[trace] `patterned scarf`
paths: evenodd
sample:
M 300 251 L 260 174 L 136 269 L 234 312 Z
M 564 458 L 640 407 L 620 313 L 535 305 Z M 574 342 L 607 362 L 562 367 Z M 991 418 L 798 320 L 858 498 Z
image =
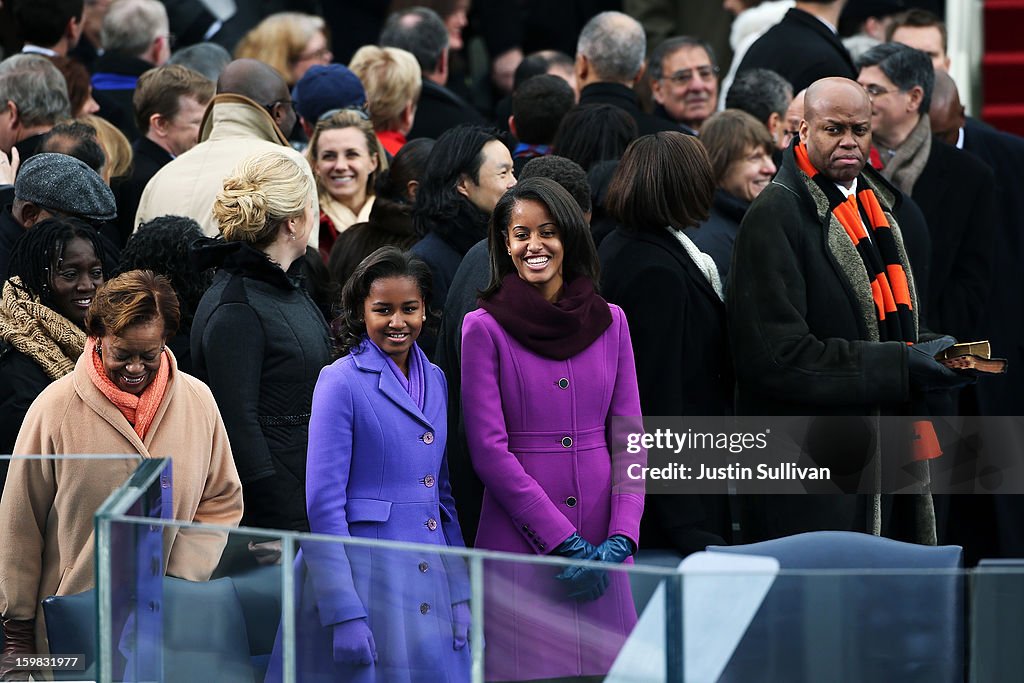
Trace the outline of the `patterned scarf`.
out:
M 32 295 L 22 286 L 19 278 L 15 276 L 4 283 L 0 303 L 0 337 L 9 344 L 39 365 L 50 378 L 55 380 L 71 372 L 83 350 L 86 339 L 85 333 L 68 319 L 43 304 L 37 296 Z
M 915 342 L 912 299 L 910 293 L 907 275 L 901 262 L 894 235 L 874 192 L 866 183 L 860 183 L 856 196 L 845 197 L 832 181 L 817 171 L 809 159 L 805 144 L 801 142 L 794 149 L 797 165 L 822 190 L 829 201 L 832 213 L 849 237 L 861 257 L 868 274 L 877 317 L 880 341 L 902 341 L 909 345 Z M 915 461 L 936 458 L 942 453 L 933 424 L 929 421 L 914 422 L 915 432 L 913 449 Z M 870 226 L 871 234 L 869 239 L 866 226 Z
M 794 148 L 798 167 L 819 186 L 829 200 L 832 213 L 848 235 L 861 257 L 869 277 L 878 323 L 880 341 L 895 341 L 914 342 L 913 307 L 906 273 L 900 260 L 896 242 L 892 230 L 872 189 L 862 182 L 856 196 L 845 197 L 830 179 L 819 173 L 810 162 L 804 142 Z M 871 228 L 870 238 L 866 226 Z
M 108 376 L 99 353 L 97 339 L 88 337 L 84 351 L 93 361 L 87 365 L 89 376 L 93 383 L 118 409 L 141 439 L 144 439 L 164 398 L 169 381 L 171 360 L 169 351 L 164 350 L 159 368 L 150 384 L 137 396 L 123 391 L 116 386 Z

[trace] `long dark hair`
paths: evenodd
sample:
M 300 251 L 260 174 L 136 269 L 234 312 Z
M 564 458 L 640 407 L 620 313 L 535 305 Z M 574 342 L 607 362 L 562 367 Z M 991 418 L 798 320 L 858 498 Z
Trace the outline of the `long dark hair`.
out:
M 500 289 L 502 280 L 507 274 L 516 272 L 513 262 L 506 252 L 505 239 L 514 206 L 517 202 L 526 200 L 539 202 L 545 206 L 559 228 L 559 238 L 563 247 L 563 278 L 566 283 L 578 277 L 589 278 L 597 291 L 600 277 L 599 262 L 590 229 L 578 204 L 566 189 L 553 180 L 543 177 L 531 177 L 520 182 L 504 194 L 495 207 L 490 224 L 488 240 L 490 259 L 490 281 L 486 289 L 481 292 L 481 298 L 487 299 Z
M 347 355 L 360 344 L 367 330 L 363 317 L 364 303 L 374 282 L 380 279 L 396 277 L 409 277 L 415 281 L 424 303 L 424 310 L 428 317 L 424 325 L 425 329 L 435 327 L 437 314 L 426 308 L 431 299 L 433 286 L 431 271 L 424 261 L 410 252 L 402 250 L 394 246 L 383 246 L 367 256 L 357 267 L 342 289 L 340 314 L 333 324 L 339 355 Z
M 483 149 L 487 143 L 500 139 L 496 130 L 474 125 L 463 124 L 444 133 L 438 138 L 429 154 L 418 191 L 413 216 L 417 232 L 421 237 L 426 235 L 434 225 L 450 222 L 458 215 L 460 206 L 466 199 L 456 190 L 462 175 L 468 176 L 474 183 L 479 183 L 479 171 L 484 160 Z

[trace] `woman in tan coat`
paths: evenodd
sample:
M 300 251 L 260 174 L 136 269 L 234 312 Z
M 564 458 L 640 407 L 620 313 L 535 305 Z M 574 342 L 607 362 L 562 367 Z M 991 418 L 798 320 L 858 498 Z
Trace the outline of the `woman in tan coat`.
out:
M 0 678 L 10 670 L 16 656 L 47 651 L 40 606 L 46 596 L 75 594 L 94 586 L 93 513 L 112 492 L 132 475 L 140 458 L 171 457 L 174 519 L 232 526 L 237 525 L 242 515 L 241 488 L 222 419 L 208 387 L 178 370 L 166 343 L 179 325 L 179 305 L 168 280 L 149 271 L 131 271 L 107 282 L 97 293 L 86 317 L 88 340 L 73 372 L 50 384 L 30 406 L 14 448 L 15 455 L 124 454 L 121 460 L 13 460 L 0 505 L 0 605 L 5 641 L 0 664 Z M 206 581 L 219 560 L 224 539 L 216 535 L 167 532 L 164 546 L 165 573 L 189 580 Z

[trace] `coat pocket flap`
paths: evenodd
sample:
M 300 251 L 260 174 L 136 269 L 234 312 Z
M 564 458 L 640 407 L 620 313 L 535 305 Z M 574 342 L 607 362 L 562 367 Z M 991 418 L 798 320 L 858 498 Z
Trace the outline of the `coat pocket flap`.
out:
M 346 514 L 348 522 L 383 522 L 389 520 L 392 502 L 374 499 L 348 499 L 346 506 Z

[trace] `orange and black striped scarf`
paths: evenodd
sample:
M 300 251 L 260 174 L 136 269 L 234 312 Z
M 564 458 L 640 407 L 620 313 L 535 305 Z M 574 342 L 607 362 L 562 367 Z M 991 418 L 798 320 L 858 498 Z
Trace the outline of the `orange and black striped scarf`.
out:
M 916 341 L 913 316 L 913 302 L 910 294 L 907 274 L 901 262 L 893 232 L 873 190 L 864 183 L 859 183 L 859 189 L 855 196 L 846 197 L 833 182 L 818 171 L 809 160 L 805 144 L 800 142 L 793 148 L 798 166 L 822 190 L 829 201 L 832 213 L 845 230 L 861 257 L 868 274 L 877 316 L 880 341 L 901 341 L 912 345 Z M 938 457 L 942 452 L 932 423 L 928 421 L 915 422 L 914 459 L 923 460 Z M 870 226 L 871 232 L 869 240 L 866 226 Z
M 842 226 L 860 255 L 868 274 L 877 316 L 880 341 L 895 341 L 914 342 L 913 304 L 910 294 L 907 275 L 901 262 L 895 238 L 881 206 L 873 190 L 862 182 L 855 196 L 845 197 L 835 183 L 817 171 L 809 160 L 805 144 L 801 143 L 794 147 L 798 167 L 820 187 L 829 201 L 832 214 Z M 866 226 L 870 226 L 871 233 L 869 237 Z

